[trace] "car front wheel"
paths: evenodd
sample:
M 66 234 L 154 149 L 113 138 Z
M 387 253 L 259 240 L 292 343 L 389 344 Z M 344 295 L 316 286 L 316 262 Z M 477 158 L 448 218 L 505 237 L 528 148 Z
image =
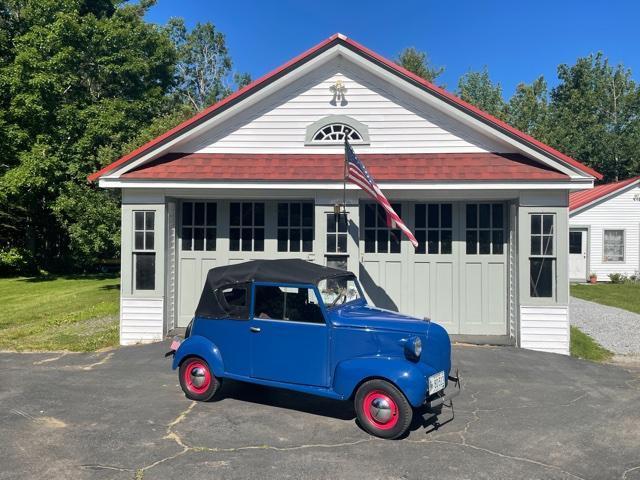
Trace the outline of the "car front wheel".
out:
M 199 401 L 208 401 L 215 395 L 220 386 L 220 380 L 215 377 L 206 361 L 197 357 L 190 357 L 183 361 L 180 366 L 179 373 L 180 384 L 187 398 Z
M 378 437 L 388 439 L 395 439 L 406 433 L 410 426 L 413 415 L 413 409 L 401 391 L 387 381 L 375 379 L 363 383 L 358 389 L 355 396 L 355 410 L 360 424 L 367 432 Z

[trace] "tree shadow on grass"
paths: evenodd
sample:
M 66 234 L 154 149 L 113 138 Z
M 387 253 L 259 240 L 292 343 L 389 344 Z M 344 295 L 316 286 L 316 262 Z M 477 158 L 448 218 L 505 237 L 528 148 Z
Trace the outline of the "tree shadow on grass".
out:
M 68 280 L 101 280 L 116 279 L 120 276 L 119 271 L 115 273 L 105 273 L 83 274 L 64 274 L 58 275 L 54 274 L 37 276 L 19 279 L 20 282 L 33 283 L 49 282 L 61 279 Z

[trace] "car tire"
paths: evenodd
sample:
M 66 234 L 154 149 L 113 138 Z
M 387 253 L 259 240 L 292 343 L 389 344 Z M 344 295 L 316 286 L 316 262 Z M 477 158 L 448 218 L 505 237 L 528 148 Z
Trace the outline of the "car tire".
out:
M 192 400 L 201 401 L 208 401 L 213 398 L 220 388 L 221 380 L 214 375 L 208 364 L 204 359 L 197 357 L 188 357 L 180 364 L 179 373 L 180 384 L 186 397 Z
M 359 423 L 364 430 L 375 436 L 386 439 L 395 439 L 404 435 L 409 429 L 413 416 L 413 409 L 402 392 L 392 384 L 383 380 L 375 379 L 364 382 L 358 389 L 354 399 L 354 405 Z

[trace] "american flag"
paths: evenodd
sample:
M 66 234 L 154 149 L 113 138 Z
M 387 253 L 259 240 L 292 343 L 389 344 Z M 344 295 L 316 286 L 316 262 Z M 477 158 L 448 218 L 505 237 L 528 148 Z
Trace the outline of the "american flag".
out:
M 348 141 L 345 138 L 345 159 L 347 166 L 346 179 L 358 186 L 371 196 L 374 200 L 382 206 L 386 214 L 387 228 L 398 228 L 405 234 L 415 248 L 418 248 L 418 242 L 412 233 L 395 211 L 370 174 L 363 163 L 358 158 Z

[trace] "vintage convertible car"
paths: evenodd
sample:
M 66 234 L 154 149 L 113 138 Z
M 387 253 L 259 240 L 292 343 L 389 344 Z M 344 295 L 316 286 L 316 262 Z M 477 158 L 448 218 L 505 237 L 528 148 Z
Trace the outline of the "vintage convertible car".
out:
M 451 376 L 451 347 L 448 335 L 444 328 L 430 321 L 410 317 L 368 305 L 355 274 L 295 259 L 255 261 L 215 268 L 209 271 L 195 316 L 186 331 L 184 342 L 176 338 L 172 344 L 173 369 L 179 368 L 179 381 L 187 397 L 194 400 L 207 401 L 215 395 L 225 378 L 299 391 L 340 400 L 352 399 L 359 422 L 369 433 L 384 438 L 396 438 L 404 434 L 410 426 L 415 408 L 439 406 L 460 392 L 458 379 Z M 449 379 L 456 384 L 445 394 Z

